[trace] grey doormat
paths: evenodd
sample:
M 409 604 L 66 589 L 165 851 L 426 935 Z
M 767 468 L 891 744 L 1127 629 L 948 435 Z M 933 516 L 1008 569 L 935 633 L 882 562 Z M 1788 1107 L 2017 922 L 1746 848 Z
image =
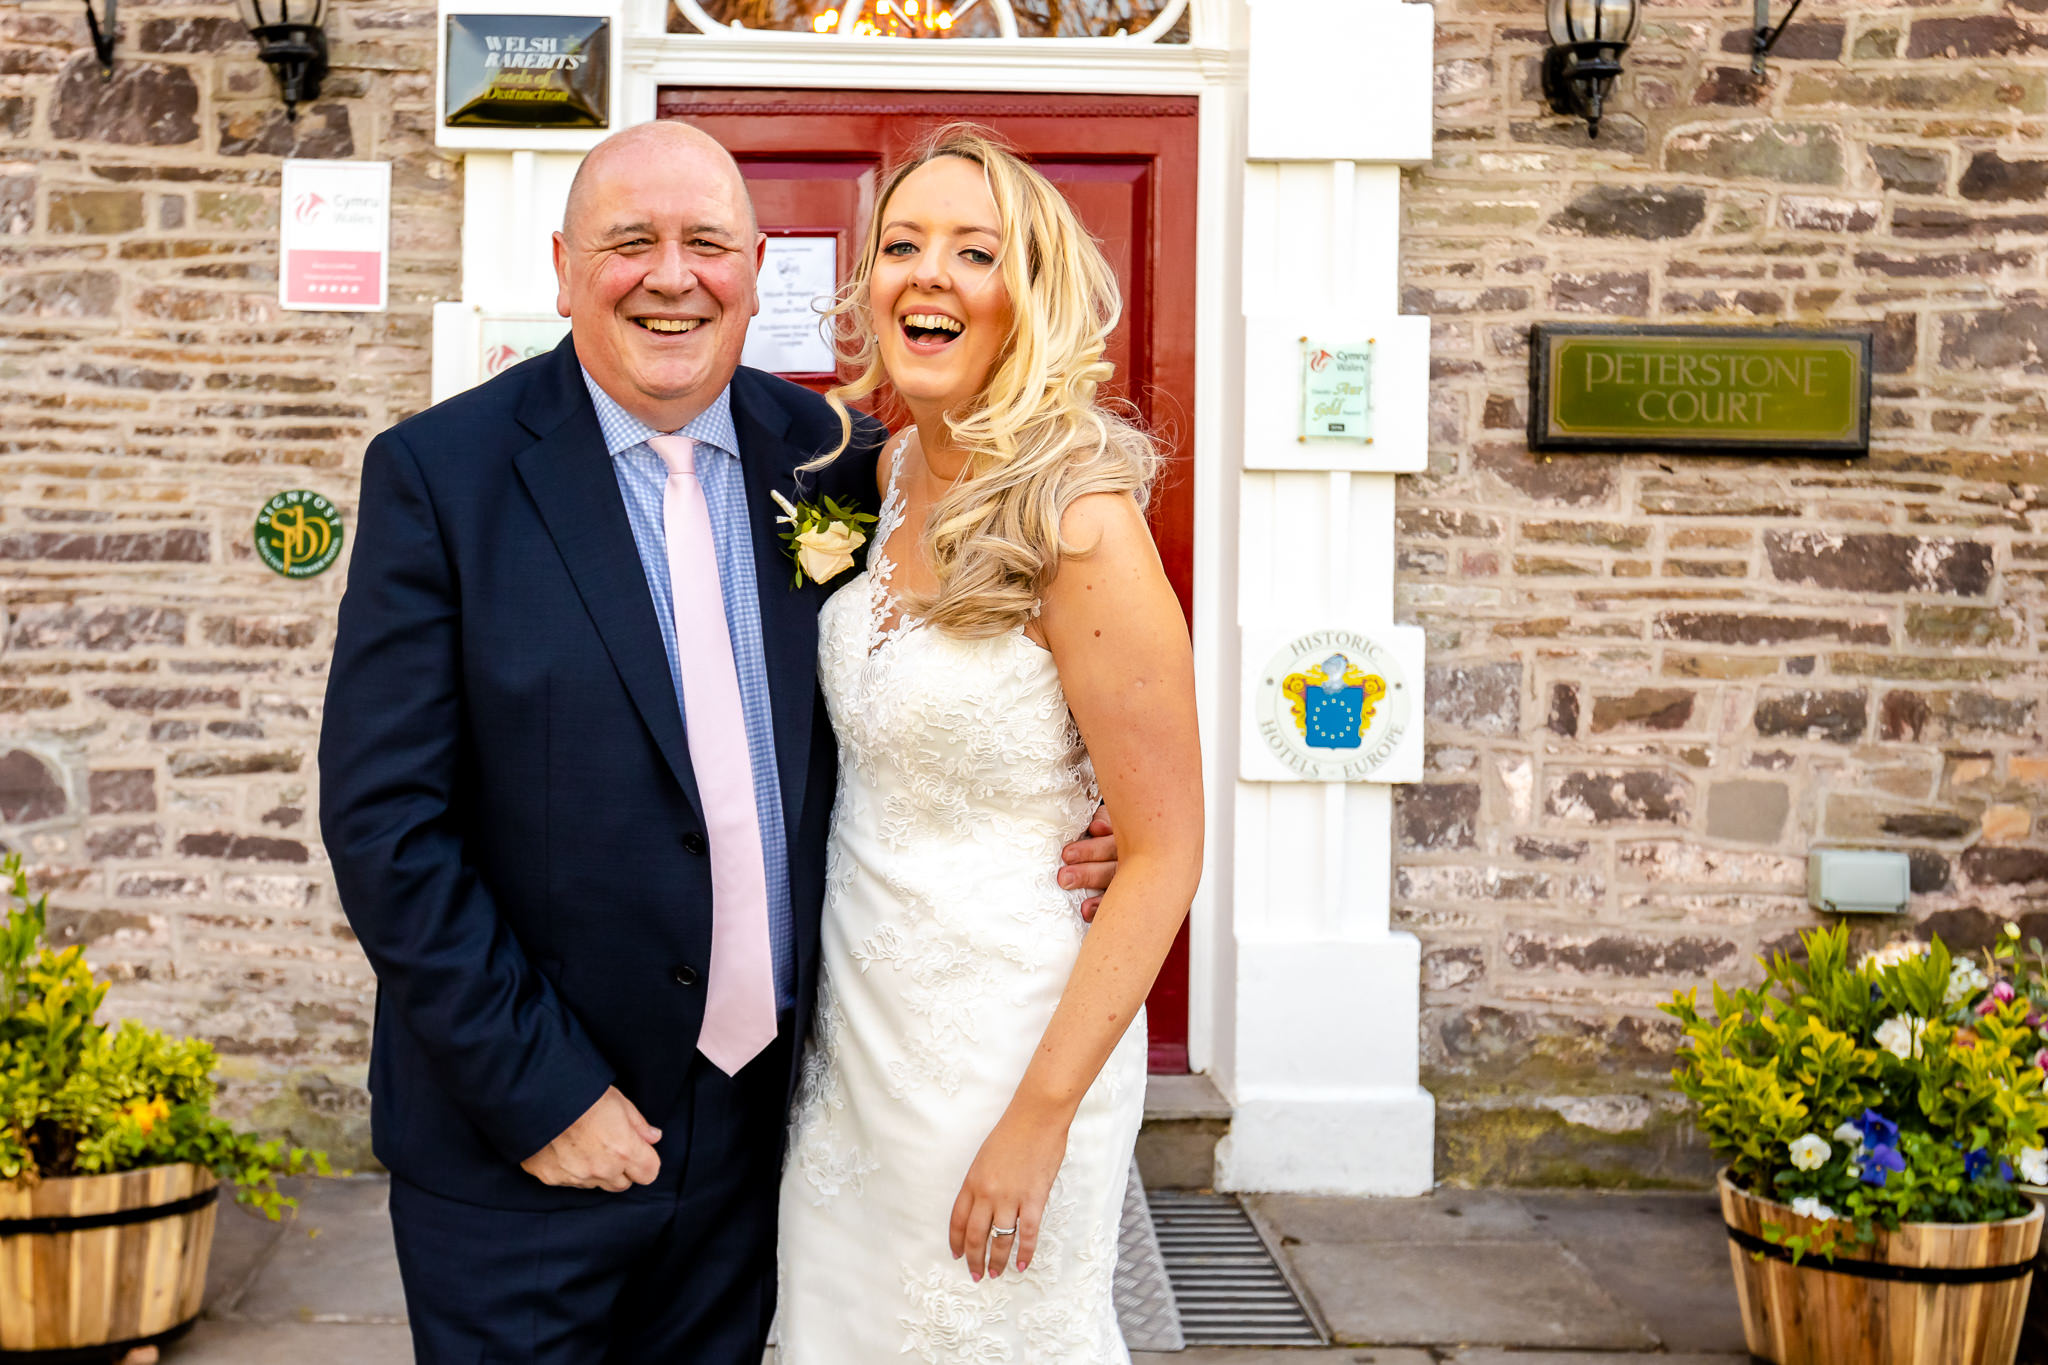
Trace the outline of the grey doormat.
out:
M 1173 1352 L 1185 1347 L 1177 1305 L 1161 1252 L 1143 1185 L 1134 1159 L 1129 1175 L 1119 1234 L 1119 1255 L 1113 1294 L 1125 1343 L 1131 1351 Z

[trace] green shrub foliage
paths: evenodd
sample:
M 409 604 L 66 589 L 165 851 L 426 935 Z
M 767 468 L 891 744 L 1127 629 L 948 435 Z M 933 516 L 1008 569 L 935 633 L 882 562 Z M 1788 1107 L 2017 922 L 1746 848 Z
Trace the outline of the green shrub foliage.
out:
M 1663 1006 L 1684 1028 L 1673 1079 L 1696 1108 L 1698 1124 L 1737 1187 L 1791 1205 L 1798 1216 L 1769 1230 L 1796 1253 L 1832 1251 L 1844 1236 L 1868 1243 L 1878 1226 L 1893 1231 L 1903 1222 L 1979 1223 L 2024 1216 L 2031 1204 L 2014 1180 L 2048 1185 L 2043 1014 L 2048 1002 L 2040 943 L 2021 953 L 2012 927 L 1982 961 L 1953 957 L 1943 942 L 1897 944 L 1851 963 L 1845 926 L 1802 934 L 1803 955 L 1774 954 L 1763 962 L 1765 980 L 1753 989 L 1713 989 L 1713 1016 L 1702 1015 L 1692 990 Z
M 242 1134 L 212 1113 L 214 1050 L 195 1038 L 176 1041 L 129 1020 L 111 1028 L 95 1018 L 108 987 L 94 977 L 78 946 L 58 951 L 45 944 L 47 897 L 31 900 L 20 854 L 9 854 L 0 864 L 0 907 L 7 911 L 0 933 L 0 1180 L 14 1181 L 120 1172 L 162 1164 L 193 1162 L 236 1184 L 241 1198 L 274 1218 L 295 1202 L 277 1191 L 278 1176 L 329 1170 L 325 1155 Z

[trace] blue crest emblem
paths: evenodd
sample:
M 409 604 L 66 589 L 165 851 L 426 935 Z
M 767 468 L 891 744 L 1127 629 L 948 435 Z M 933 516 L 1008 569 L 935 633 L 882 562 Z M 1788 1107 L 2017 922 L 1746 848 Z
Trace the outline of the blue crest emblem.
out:
M 1282 695 L 1287 699 L 1297 731 L 1309 747 L 1324 749 L 1355 749 L 1361 747 L 1363 736 L 1373 720 L 1377 704 L 1387 695 L 1387 685 L 1383 677 L 1368 672 L 1338 652 L 1303 672 L 1289 674 L 1281 684 Z

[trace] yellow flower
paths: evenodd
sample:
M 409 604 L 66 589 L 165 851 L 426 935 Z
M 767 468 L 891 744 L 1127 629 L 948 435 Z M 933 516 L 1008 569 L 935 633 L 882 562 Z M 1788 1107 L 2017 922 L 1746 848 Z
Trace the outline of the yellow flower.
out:
M 168 1118 L 170 1110 L 167 1102 L 161 1096 L 145 1101 L 136 1101 L 127 1106 L 124 1112 L 146 1137 L 157 1122 Z

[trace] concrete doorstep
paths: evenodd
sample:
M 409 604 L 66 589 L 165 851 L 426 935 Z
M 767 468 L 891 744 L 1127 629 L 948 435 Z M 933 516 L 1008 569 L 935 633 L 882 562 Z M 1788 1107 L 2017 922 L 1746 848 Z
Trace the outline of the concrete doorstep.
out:
M 1246 1201 L 1338 1345 L 1319 1349 L 1208 1349 L 1136 1354 L 1139 1365 L 1731 1365 L 1747 1365 L 1717 1206 L 1709 1194 L 1524 1193 L 1442 1190 L 1420 1199 L 1388 1200 L 1255 1196 Z M 388 1225 L 386 1180 L 358 1177 L 304 1182 L 298 1216 L 274 1225 L 235 1204 L 221 1207 L 204 1318 L 189 1336 L 163 1351 L 163 1365 L 405 1365 L 413 1359 Z

